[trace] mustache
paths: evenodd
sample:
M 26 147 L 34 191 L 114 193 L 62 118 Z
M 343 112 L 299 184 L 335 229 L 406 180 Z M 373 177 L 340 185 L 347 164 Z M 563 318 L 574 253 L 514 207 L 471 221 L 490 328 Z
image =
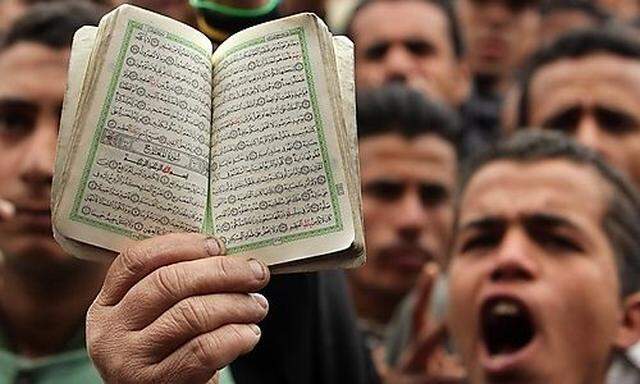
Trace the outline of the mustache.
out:
M 395 243 L 383 248 L 380 252 L 380 255 L 386 258 L 392 258 L 398 255 L 414 255 L 424 260 L 425 262 L 436 261 L 439 259 L 433 250 L 416 243 Z

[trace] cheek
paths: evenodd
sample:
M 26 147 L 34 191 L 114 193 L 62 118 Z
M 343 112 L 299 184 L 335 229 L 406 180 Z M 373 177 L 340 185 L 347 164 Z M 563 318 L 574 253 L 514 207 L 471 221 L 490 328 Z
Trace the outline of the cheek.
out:
M 0 144 L 0 193 L 10 190 L 17 185 L 18 179 L 20 174 L 20 170 L 19 166 L 21 158 L 20 154 L 23 152 L 19 147 L 10 148 L 7 146 Z M 3 198 L 2 194 L 0 198 Z
M 581 352 L 592 357 L 604 351 L 608 351 L 612 344 L 619 322 L 619 310 L 618 289 L 617 278 L 610 278 L 616 274 L 616 269 L 606 265 L 592 265 L 579 267 L 575 266 L 560 268 L 564 271 L 571 270 L 571 275 L 559 271 L 558 276 L 552 280 L 557 284 L 548 286 L 545 295 L 548 299 L 548 309 L 546 313 L 554 318 L 550 323 L 552 332 L 558 332 L 556 339 L 564 344 L 566 349 L 570 351 L 585 340 L 590 340 L 589 347 L 585 346 Z
M 379 250 L 386 244 L 393 240 L 393 225 L 390 214 L 393 212 L 393 207 L 370 198 L 363 198 L 364 231 L 369 262 L 375 262 L 376 256 Z
M 464 340 L 471 330 L 471 325 L 474 321 L 473 310 L 475 299 L 474 293 L 478 291 L 479 272 L 478 267 L 454 258 L 448 272 L 449 277 L 448 284 L 449 308 L 449 321 L 452 333 L 457 340 Z
M 374 87 L 382 85 L 383 81 L 383 67 L 381 63 L 377 63 L 365 61 L 363 58 L 357 61 L 355 76 L 356 78 L 357 84 L 362 87 Z

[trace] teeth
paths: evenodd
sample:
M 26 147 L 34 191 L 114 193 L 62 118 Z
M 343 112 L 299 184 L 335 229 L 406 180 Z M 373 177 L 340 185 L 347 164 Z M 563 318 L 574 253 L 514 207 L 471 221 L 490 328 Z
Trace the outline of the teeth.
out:
M 515 316 L 519 313 L 519 309 L 515 304 L 507 302 L 500 302 L 495 305 L 492 310 L 492 314 L 496 316 Z

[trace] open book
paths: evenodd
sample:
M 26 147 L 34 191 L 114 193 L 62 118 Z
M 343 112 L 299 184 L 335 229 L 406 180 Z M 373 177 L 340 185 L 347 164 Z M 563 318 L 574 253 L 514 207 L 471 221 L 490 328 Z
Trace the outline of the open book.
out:
M 109 259 L 136 240 L 174 232 L 202 232 L 222 238 L 229 254 L 262 260 L 279 272 L 300 271 L 359 266 L 364 260 L 356 132 L 352 42 L 343 37 L 333 37 L 322 21 L 312 14 L 302 14 L 252 27 L 229 38 L 214 52 L 206 35 L 174 20 L 124 4 L 102 18 L 99 27 L 83 27 L 76 33 L 72 50 L 68 86 L 62 115 L 52 195 L 54 235 L 65 250 L 81 258 Z

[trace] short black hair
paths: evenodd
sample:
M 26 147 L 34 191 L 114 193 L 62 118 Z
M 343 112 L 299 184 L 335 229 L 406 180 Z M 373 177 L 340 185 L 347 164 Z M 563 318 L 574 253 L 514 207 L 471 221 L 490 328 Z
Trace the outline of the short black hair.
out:
M 564 59 L 579 59 L 598 53 L 605 53 L 629 59 L 640 60 L 640 40 L 628 31 L 614 26 L 601 29 L 585 29 L 569 32 L 548 46 L 542 48 L 533 55 L 527 67 L 520 77 L 521 93 L 518 108 L 518 124 L 519 128 L 529 127 L 530 123 L 529 119 L 530 107 L 530 88 L 532 79 L 539 70 L 548 65 Z
M 593 20 L 598 24 L 603 24 L 610 19 L 610 14 L 593 1 L 587 0 L 547 0 L 541 4 L 540 9 L 542 16 L 547 16 L 555 12 L 566 11 L 577 11 L 581 12 Z
M 609 165 L 595 152 L 579 144 L 573 140 L 557 132 L 537 129 L 529 129 L 518 133 L 512 137 L 499 143 L 491 149 L 479 155 L 463 167 L 459 190 L 461 195 L 473 177 L 481 169 L 494 162 L 504 160 L 527 163 L 556 159 L 564 160 L 593 169 L 614 191 L 601 225 L 615 254 L 621 288 L 620 297 L 625 297 L 640 290 L 640 195 L 630 182 L 615 169 Z M 459 217 L 460 205 L 459 200 L 456 209 L 456 222 Z M 585 184 L 585 188 L 593 187 Z
M 453 50 L 457 58 L 462 58 L 465 50 L 462 38 L 458 19 L 452 4 L 452 0 L 422 0 L 422 1 L 433 4 L 440 8 L 445 15 L 448 22 L 448 31 Z M 353 24 L 356 17 L 363 9 L 372 4 L 383 1 L 399 1 L 397 0 L 361 0 L 351 13 L 346 26 L 345 33 L 350 39 L 354 41 Z M 419 0 L 411 0 L 414 1 L 421 1 Z
M 391 133 L 398 133 L 404 137 L 411 138 L 425 134 L 434 134 L 451 143 L 458 152 L 461 140 L 460 119 L 456 112 L 447 106 L 428 99 L 420 92 L 403 86 L 395 84 L 376 89 L 365 90 L 358 93 L 357 104 L 358 135 L 360 139 L 376 135 Z
M 44 2 L 38 3 L 30 7 L 25 14 L 17 19 L 0 39 L 0 52 L 1 52 L 20 42 L 31 42 L 41 44 L 54 49 L 71 48 L 74 32 L 84 25 L 97 25 L 107 9 L 88 1 L 68 1 Z

